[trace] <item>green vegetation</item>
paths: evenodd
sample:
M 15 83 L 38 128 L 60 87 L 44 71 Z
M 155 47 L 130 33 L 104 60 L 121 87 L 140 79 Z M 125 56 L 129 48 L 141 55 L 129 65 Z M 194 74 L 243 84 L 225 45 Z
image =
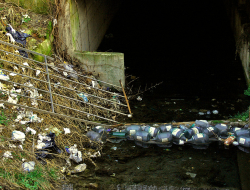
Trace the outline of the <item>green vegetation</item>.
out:
M 48 179 L 55 180 L 59 179 L 58 178 L 57 172 L 60 172 L 53 169 L 46 169 L 44 172 L 44 169 L 40 166 L 35 166 L 35 168 L 33 171 L 29 172 L 16 173 L 14 174 L 11 172 L 9 172 L 5 171 L 2 167 L 0 170 L 0 177 L 1 177 L 8 180 L 15 184 L 32 190 L 49 188 L 49 183 Z
M 248 108 L 245 112 L 239 113 L 239 112 L 231 118 L 241 120 L 243 121 L 246 121 L 249 117 L 249 110 Z
M 213 120 L 211 121 L 214 125 L 215 124 L 223 123 L 223 121 L 219 120 Z
M 3 111 L 2 110 L 0 117 L 0 124 L 7 126 L 6 125 L 8 124 L 9 120 L 7 120 L 7 117 L 5 115 Z

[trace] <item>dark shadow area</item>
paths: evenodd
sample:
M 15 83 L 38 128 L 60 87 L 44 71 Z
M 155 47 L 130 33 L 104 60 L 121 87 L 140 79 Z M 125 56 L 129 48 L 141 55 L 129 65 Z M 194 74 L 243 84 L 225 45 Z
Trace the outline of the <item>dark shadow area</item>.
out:
M 228 18 L 222 1 L 218 0 L 209 0 L 204 1 L 194 0 L 187 1 L 183 0 L 170 1 L 160 0 L 152 1 L 146 0 L 125 0 L 110 26 L 98 50 L 99 51 L 105 51 L 122 52 L 125 56 L 125 60 L 126 74 L 141 77 L 133 84 L 144 87 L 163 81 L 163 84 L 156 87 L 153 91 L 144 93 L 144 98 L 201 98 L 205 99 L 220 98 L 223 100 L 234 100 L 247 98 L 243 93 L 247 87 L 241 62 L 237 58 L 235 61 L 235 42 Z M 230 112 L 235 112 L 242 111 L 235 109 Z

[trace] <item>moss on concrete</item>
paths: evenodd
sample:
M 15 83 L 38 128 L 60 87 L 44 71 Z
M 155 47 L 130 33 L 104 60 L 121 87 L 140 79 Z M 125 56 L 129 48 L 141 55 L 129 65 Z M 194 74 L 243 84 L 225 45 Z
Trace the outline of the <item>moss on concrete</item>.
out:
M 36 51 L 38 53 L 44 54 L 50 56 L 51 56 L 52 52 L 52 42 L 48 39 L 44 40 L 42 43 L 41 42 L 38 46 L 34 51 Z M 43 57 L 38 55 L 34 55 L 33 58 L 38 61 L 43 62 L 44 60 L 44 58 Z
M 70 1 L 70 13 L 71 27 L 72 43 L 75 50 L 77 50 L 76 42 L 77 42 L 76 36 L 79 36 L 79 31 L 80 27 L 79 29 L 80 22 L 78 10 L 74 0 L 70 0 L 69 3 Z

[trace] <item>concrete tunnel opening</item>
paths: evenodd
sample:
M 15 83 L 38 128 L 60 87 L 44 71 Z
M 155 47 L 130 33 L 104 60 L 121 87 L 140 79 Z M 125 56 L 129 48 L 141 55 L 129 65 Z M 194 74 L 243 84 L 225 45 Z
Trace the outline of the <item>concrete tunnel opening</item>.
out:
M 143 107 L 155 111 L 145 122 L 153 121 L 156 114 L 159 122 L 170 120 L 185 120 L 200 119 L 197 113 L 201 110 L 206 113 L 207 111 L 218 110 L 220 114 L 206 119 L 221 119 L 245 111 L 249 103 L 248 97 L 244 95 L 249 78 L 249 56 L 247 44 L 240 47 L 242 51 L 235 54 L 237 41 L 242 31 L 243 22 L 239 22 L 238 6 L 247 2 L 242 0 L 237 1 L 213 0 L 200 1 L 196 0 L 188 1 L 181 0 L 177 1 L 167 1 L 159 0 L 153 1 L 133 0 L 119 1 L 115 0 L 95 1 L 88 0 L 82 1 L 76 0 L 64 6 L 65 13 L 71 13 L 59 20 L 60 27 L 67 30 L 60 30 L 61 36 L 66 39 L 65 43 L 68 47 L 68 53 L 81 60 L 83 66 L 97 73 L 101 73 L 101 80 L 119 85 L 119 78 L 125 83 L 124 71 L 127 76 L 132 75 L 140 78 L 132 83 L 134 95 L 140 89 L 163 82 L 155 88 L 142 94 L 143 101 L 139 102 L 135 99 L 130 101 L 134 110 L 138 110 L 138 119 L 142 118 L 139 113 L 145 113 L 145 109 L 136 109 Z M 187 109 L 188 114 L 192 110 L 192 115 L 187 114 L 185 117 L 178 117 L 176 113 L 180 109 Z M 183 104 L 173 105 L 172 99 L 184 99 Z M 167 107 L 171 109 L 175 113 L 169 113 Z
M 145 83 L 151 84 L 163 81 L 163 84 L 156 87 L 155 92 L 161 96 L 183 97 L 190 96 L 221 97 L 225 97 L 233 91 L 232 96 L 242 94 L 247 87 L 242 66 L 240 60 L 235 58 L 235 43 L 229 19 L 222 1 L 164 1 L 160 0 L 156 1 L 132 1 L 128 0 L 123 2 L 118 12 L 112 22 L 101 44 L 97 51 L 107 51 L 120 52 L 124 53 L 125 61 L 126 73 L 138 76 Z

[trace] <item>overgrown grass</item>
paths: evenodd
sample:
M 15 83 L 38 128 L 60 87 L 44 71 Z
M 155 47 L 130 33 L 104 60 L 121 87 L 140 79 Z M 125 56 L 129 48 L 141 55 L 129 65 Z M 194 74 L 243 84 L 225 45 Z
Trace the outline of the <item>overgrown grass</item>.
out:
M 28 173 L 26 172 L 21 173 L 17 173 L 13 174 L 12 172 L 8 171 L 6 171 L 2 168 L 0 168 L 0 177 L 8 181 L 11 181 L 12 183 L 22 187 L 25 188 L 32 190 L 43 189 L 49 188 L 50 184 L 50 181 L 47 179 L 57 180 L 58 178 L 57 172 L 60 172 L 54 169 L 50 169 L 46 168 L 46 173 L 44 170 L 41 166 L 35 166 L 35 169 L 32 171 Z
M 246 121 L 249 117 L 249 107 L 245 112 L 239 113 L 239 112 L 235 115 L 230 117 L 233 119 L 237 119 L 239 120 Z
M 0 124 L 7 126 L 5 125 L 7 125 L 9 121 L 5 115 L 3 111 L 2 110 L 0 117 Z

